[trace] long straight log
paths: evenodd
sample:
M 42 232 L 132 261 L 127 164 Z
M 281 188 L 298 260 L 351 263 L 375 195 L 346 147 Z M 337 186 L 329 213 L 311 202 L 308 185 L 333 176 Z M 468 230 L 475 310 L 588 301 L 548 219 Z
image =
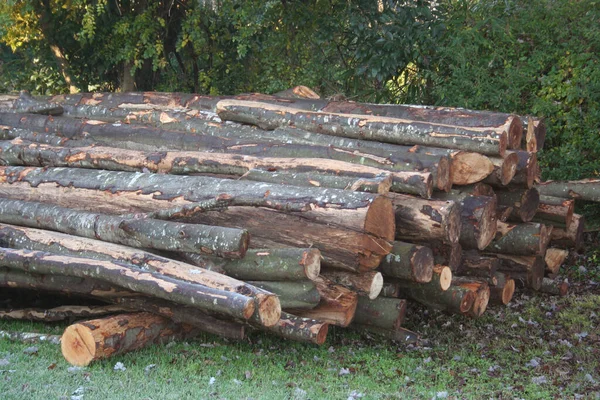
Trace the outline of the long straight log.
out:
M 292 313 L 301 317 L 314 319 L 334 325 L 345 327 L 351 323 L 355 315 L 359 297 L 357 293 L 343 286 L 336 284 L 320 275 L 313 280 L 316 286 L 320 296 L 320 301 L 318 305 L 312 309 L 308 310 L 291 310 Z
M 405 319 L 406 311 L 406 300 L 381 297 L 371 300 L 359 297 L 354 323 L 361 325 L 374 326 L 384 329 L 393 330 L 399 329 Z
M 114 305 L 88 306 L 74 305 L 66 305 L 50 308 L 51 309 L 31 308 L 4 310 L 0 310 L 0 319 L 37 321 L 46 322 L 50 322 L 103 316 L 113 314 L 121 313 L 128 310 L 122 306 Z
M 511 279 L 509 275 L 501 272 L 495 272 L 494 277 L 497 284 L 489 286 L 490 292 L 490 304 L 496 304 L 506 305 L 512 300 L 515 290 L 515 283 L 513 279 Z
M 496 190 L 496 195 L 498 199 L 498 204 L 502 206 L 513 207 L 513 212 L 511 216 L 512 220 L 527 222 L 531 221 L 535 215 L 540 201 L 538 191 L 533 188 L 532 189 L 520 190 Z
M 536 290 L 540 289 L 544 275 L 545 265 L 543 257 L 539 256 L 514 256 L 499 254 L 497 256 L 501 261 L 500 272 L 504 272 L 509 274 L 511 278 L 522 285 Z
M 559 225 L 557 224 L 552 231 L 552 236 L 550 244 L 551 246 L 561 248 L 574 248 L 579 251 L 582 248 L 583 242 L 584 225 L 585 221 L 584 216 L 577 214 L 573 214 L 570 224 L 566 226 Z
M 133 267 L 128 267 L 107 261 L 99 261 L 81 258 L 69 257 L 36 251 L 26 251 L 0 248 L 0 260 L 1 264 L 10 268 L 42 274 L 54 274 L 72 276 L 82 278 L 88 277 L 102 280 L 116 286 L 128 288 L 134 291 L 182 304 L 191 306 L 244 320 L 249 319 L 255 311 L 254 300 L 250 297 L 237 293 L 219 290 L 170 278 L 154 273 L 145 272 Z
M 104 171 L 100 172 L 83 169 L 0 167 L 0 195 L 14 199 L 41 200 L 61 205 L 109 213 L 154 212 L 175 207 L 170 216 L 186 222 L 232 227 L 244 226 L 252 234 L 255 248 L 290 246 L 294 247 L 313 246 L 321 250 L 326 262 L 330 265 L 350 270 L 374 269 L 392 246 L 386 241 L 393 239 L 395 227 L 391 202 L 384 197 L 364 193 L 318 188 L 306 188 L 226 180 L 195 176 L 168 176 L 156 174 Z M 196 212 L 198 203 L 220 199 L 231 207 L 220 211 Z M 77 204 L 73 203 L 72 198 L 77 198 Z
M 80 322 L 66 328 L 61 338 L 61 348 L 63 356 L 70 364 L 78 366 L 87 366 L 93 361 L 104 359 L 145 347 L 152 344 L 193 337 L 198 331 L 188 325 L 177 324 L 165 318 L 148 313 L 136 313 L 134 314 L 122 314 L 117 316 Z
M 565 199 L 556 197 L 540 195 L 540 202 L 533 220 L 537 222 L 547 221 L 546 223 L 550 222 L 554 223 L 558 222 L 562 225 L 568 226 L 572 219 L 575 206 L 575 201 L 571 199 Z
M 128 246 L 164 250 L 202 253 L 231 258 L 243 258 L 248 247 L 249 236 L 247 231 L 240 229 L 163 221 L 149 218 L 134 218 L 80 211 L 53 205 L 18 200 L 0 199 L 0 222 L 17 225 L 51 230 Z
M 567 198 L 578 199 L 588 201 L 600 202 L 600 179 L 582 179 L 584 180 L 572 181 L 548 181 L 537 184 L 536 187 L 541 195 L 558 197 L 563 198 Z
M 392 251 L 382 261 L 379 268 L 384 275 L 423 283 L 431 281 L 434 260 L 433 252 L 427 247 L 417 245 L 398 241 L 394 241 Z
M 336 283 L 355 291 L 360 295 L 368 297 L 370 299 L 375 299 L 381 292 L 383 284 L 383 278 L 381 273 L 376 271 L 369 271 L 358 274 L 355 274 L 350 272 L 327 269 L 323 269 L 321 273 L 324 277 Z
M 395 212 L 396 240 L 412 241 L 417 240 L 439 240 L 445 243 L 454 243 L 458 242 L 462 224 L 460 215 L 461 211 L 460 204 L 450 201 L 436 201 L 419 199 L 414 197 L 392 193 L 386 195 L 386 197 L 391 200 Z
M 275 334 L 284 338 L 296 341 L 305 342 L 321 345 L 326 341 L 329 325 L 328 323 L 321 321 L 308 318 L 302 318 L 286 312 L 282 312 L 281 318 L 275 326 L 271 327 L 263 327 L 259 329 Z
M 261 288 L 278 296 L 282 309 L 311 309 L 317 306 L 320 300 L 320 295 L 316 287 L 312 281 L 306 280 L 304 281 L 292 281 L 288 282 L 266 281 L 248 281 L 249 284 Z
M 59 104 L 50 102 L 40 101 L 36 99 L 27 91 L 21 91 L 18 98 L 13 102 L 12 107 L 15 112 L 24 113 L 48 115 L 61 115 L 64 111 L 63 107 Z
M 493 172 L 482 181 L 487 184 L 498 187 L 507 186 L 513 179 L 517 171 L 517 167 L 519 162 L 519 155 L 515 152 L 508 152 L 504 158 L 494 157 L 489 157 L 494 166 Z
M 543 224 L 533 223 L 507 224 L 509 223 L 498 222 L 498 232 L 495 239 L 486 249 L 488 252 L 527 256 L 534 255 L 544 255 L 551 238 L 552 226 L 547 226 Z
M 283 126 L 294 126 L 310 131 L 354 138 L 373 140 L 397 144 L 406 144 L 413 145 L 418 144 L 460 149 L 495 155 L 503 155 L 507 147 L 508 136 L 504 129 L 484 128 L 463 128 L 451 125 L 436 124 L 392 118 L 334 113 L 317 113 L 264 103 L 235 100 L 223 100 L 218 103 L 217 112 L 222 119 L 255 125 L 268 130 Z
M 546 267 L 546 272 L 551 274 L 555 274 L 559 272 L 560 268 L 568 256 L 569 252 L 570 251 L 562 249 L 556 248 L 548 248 L 545 254 L 544 259 Z

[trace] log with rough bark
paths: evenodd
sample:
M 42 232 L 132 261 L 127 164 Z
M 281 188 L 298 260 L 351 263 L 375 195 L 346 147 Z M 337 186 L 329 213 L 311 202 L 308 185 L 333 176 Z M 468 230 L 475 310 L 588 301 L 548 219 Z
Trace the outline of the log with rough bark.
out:
M 370 299 L 375 299 L 381 292 L 383 285 L 383 278 L 381 273 L 376 271 L 368 271 L 358 274 L 350 272 L 328 269 L 324 269 L 320 272 L 324 277 L 335 283 L 343 286 L 355 291 L 360 295 L 368 297 Z
M 303 281 L 248 281 L 249 284 L 261 288 L 278 296 L 282 309 L 311 309 L 317 306 L 320 300 L 320 295 L 314 283 L 308 279 Z
M 440 285 L 420 284 L 413 284 L 415 285 L 401 288 L 401 297 L 405 297 L 418 302 L 430 308 L 447 311 L 451 313 L 464 314 L 468 312 L 472 307 L 476 297 L 472 291 L 459 286 L 450 285 L 447 290 L 441 290 Z
M 432 270 L 434 263 L 434 258 L 433 253 L 430 248 L 409 243 L 394 241 L 392 251 L 382 261 L 379 267 L 383 275 L 422 283 L 429 282 L 432 276 Z
M 281 248 L 277 249 L 252 249 L 247 252 L 244 258 L 239 260 L 221 259 L 190 253 L 178 254 L 186 262 L 242 280 L 280 281 L 315 280 L 319 274 L 321 267 L 321 254 L 319 250 L 314 248 L 303 249 L 299 248 Z
M 560 296 L 564 296 L 568 295 L 569 285 L 567 281 L 557 282 L 556 280 L 544 277 L 543 279 L 541 288 L 538 290 L 541 292 Z
M 507 186 L 513 179 L 516 173 L 519 160 L 518 154 L 515 152 L 507 152 L 504 158 L 494 157 L 490 157 L 490 161 L 494 164 L 494 169 L 492 173 L 482 180 L 487 184 L 498 187 Z
M 583 242 L 584 225 L 585 221 L 584 216 L 577 214 L 573 214 L 570 224 L 566 226 L 559 224 L 554 225 L 554 229 L 552 231 L 552 236 L 550 244 L 551 246 L 561 248 L 574 248 L 579 251 L 582 248 Z
M 379 297 L 373 300 L 370 300 L 363 297 L 359 297 L 358 304 L 353 324 L 372 326 L 384 329 L 393 330 L 399 329 L 405 319 L 406 311 L 406 300 L 402 299 Z
M 569 252 L 570 251 L 562 249 L 556 248 L 548 248 L 545 254 L 544 259 L 546 267 L 546 272 L 551 273 L 549 274 L 554 274 L 558 273 L 560 268 L 568 256 Z
M 61 335 L 53 335 L 34 332 L 13 332 L 2 330 L 0 330 L 0 338 L 25 343 L 29 343 L 48 342 L 57 345 L 61 343 Z
M 510 186 L 519 187 L 532 188 L 537 180 L 539 179 L 539 165 L 536 153 L 524 151 L 515 151 L 515 154 L 517 154 L 518 160 L 514 176 L 510 183 Z
M 462 224 L 461 219 L 461 205 L 453 201 L 439 201 L 419 199 L 414 197 L 394 193 L 390 193 L 385 196 L 391 200 L 395 212 L 396 232 L 395 236 L 397 240 L 413 241 L 419 241 L 438 240 L 448 244 L 458 242 Z
M 350 328 L 357 331 L 370 336 L 372 334 L 377 336 L 377 340 L 382 338 L 404 344 L 411 344 L 417 342 L 419 338 L 418 334 L 404 328 L 400 328 L 393 330 L 384 329 L 374 326 L 356 324 L 352 324 Z
M 493 280 L 496 271 L 500 265 L 500 261 L 494 257 L 489 257 L 481 255 L 478 251 L 470 250 L 463 253 L 462 262 L 457 270 L 456 269 L 455 275 L 475 277 L 489 280 Z
M 222 257 L 233 258 L 243 258 L 248 247 L 249 236 L 247 231 L 240 229 L 165 221 L 143 217 L 135 218 L 81 211 L 43 203 L 4 199 L 0 199 L 0 222 L 10 224 L 51 230 L 133 247 L 211 254 Z
M 492 242 L 485 250 L 488 252 L 527 256 L 532 255 L 544 255 L 550 241 L 553 227 L 538 223 L 525 223 L 513 224 L 498 222 L 498 229 L 496 237 Z
M 133 313 L 129 314 L 123 314 L 106 318 L 84 321 L 71 325 L 66 328 L 61 338 L 61 350 L 66 361 L 73 365 L 80 366 L 87 366 L 92 362 L 143 348 L 156 343 L 164 343 L 174 340 L 179 340 L 195 336 L 198 331 L 189 325 L 178 324 L 165 318 L 149 313 Z
M 556 197 L 540 195 L 540 202 L 533 220 L 537 222 L 543 222 L 549 224 L 554 224 L 558 223 L 562 226 L 563 225 L 568 226 L 572 219 L 575 206 L 575 201 L 571 199 L 565 199 Z
M 518 221 L 527 222 L 531 221 L 535 215 L 540 201 L 539 192 L 533 188 L 532 189 L 520 190 L 495 190 L 499 205 L 509 207 L 513 207 L 513 212 L 511 215 L 510 219 Z
M 276 325 L 269 327 L 260 327 L 259 329 L 272 333 L 287 339 L 302 342 L 306 342 L 321 345 L 326 341 L 329 325 L 328 323 L 310 318 L 303 318 L 286 312 L 282 312 L 281 318 Z
M 365 193 L 316 188 L 306 188 L 227 180 L 195 176 L 168 176 L 156 174 L 87 170 L 83 169 L 0 167 L 0 195 L 8 198 L 50 202 L 60 205 L 109 213 L 154 212 L 171 208 L 170 217 L 190 223 L 246 228 L 251 234 L 255 248 L 291 246 L 296 247 L 313 246 L 322 251 L 325 260 L 329 265 L 350 270 L 374 269 L 392 247 L 387 240 L 393 239 L 395 230 L 392 204 L 387 198 Z M 220 200 L 231 206 L 225 210 L 209 211 L 195 209 L 199 202 Z
M 508 273 L 513 280 L 523 286 L 531 288 L 535 290 L 539 290 L 544 276 L 545 266 L 544 260 L 542 256 L 515 256 L 500 254 L 495 255 L 500 259 L 501 263 L 499 270 L 501 272 Z
M 600 202 L 600 179 L 582 179 L 584 180 L 572 181 L 548 181 L 537 184 L 536 187 L 541 195 L 584 200 L 589 201 Z
M 34 308 L 30 308 L 6 310 L 0 310 L 0 319 L 23 320 L 49 322 L 87 318 L 107 315 L 121 313 L 128 309 L 118 305 L 85 306 L 79 305 L 65 305 L 48 309 Z
M 515 290 L 515 283 L 513 279 L 511 279 L 509 275 L 501 272 L 495 272 L 494 276 L 496 283 L 495 285 L 489 285 L 490 293 L 490 304 L 497 304 L 506 305 L 512 300 Z
M 99 261 L 83 258 L 71 257 L 36 251 L 17 250 L 0 248 L 0 263 L 6 267 L 39 274 L 64 275 L 82 278 L 90 278 L 99 279 L 116 286 L 126 288 L 136 292 L 217 313 L 244 320 L 248 319 L 255 313 L 255 304 L 253 298 L 243 294 L 216 289 L 175 279 L 108 261 Z M 271 307 L 280 304 L 271 301 L 263 310 L 257 309 L 260 314 L 273 314 Z
M 62 106 L 56 103 L 42 101 L 35 99 L 28 91 L 21 91 L 18 98 L 14 102 L 12 105 L 14 112 L 35 114 L 52 115 L 61 115 L 64 111 Z
M 508 141 L 508 136 L 504 128 L 485 127 L 481 128 L 470 127 L 466 128 L 452 125 L 431 123 L 393 118 L 351 114 L 311 112 L 272 104 L 239 100 L 222 100 L 217 105 L 217 113 L 224 120 L 246 123 L 258 126 L 263 129 L 272 130 L 282 126 L 295 126 L 309 131 L 359 139 L 364 139 L 404 145 L 429 145 L 477 152 L 494 155 L 503 155 L 507 147 Z
M 320 296 L 320 301 L 317 306 L 309 310 L 290 310 L 293 314 L 301 317 L 310 318 L 329 323 L 330 324 L 345 327 L 351 324 L 354 317 L 358 302 L 358 294 L 355 292 L 343 286 L 337 284 L 321 276 L 312 280 L 316 286 Z

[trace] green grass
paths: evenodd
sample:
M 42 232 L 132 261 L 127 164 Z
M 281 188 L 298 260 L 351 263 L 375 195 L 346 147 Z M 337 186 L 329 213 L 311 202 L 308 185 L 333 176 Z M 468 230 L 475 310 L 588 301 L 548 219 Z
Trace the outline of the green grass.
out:
M 332 329 L 325 345 L 321 347 L 295 343 L 258 333 L 251 334 L 248 340 L 238 343 L 207 335 L 190 342 L 157 346 L 96 363 L 84 369 L 72 369 L 62 358 L 59 346 L 45 343 L 29 344 L 0 340 L 0 399 L 70 399 L 82 394 L 82 399 L 314 399 L 396 399 L 441 397 L 467 399 L 496 398 L 524 398 L 528 399 L 600 397 L 600 338 L 597 331 L 600 314 L 600 291 L 596 285 L 574 286 L 575 293 L 563 298 L 530 293 L 518 295 L 510 307 L 493 307 L 479 320 L 447 315 L 412 306 L 406 327 L 422 333 L 419 345 L 408 347 L 357 334 L 343 329 Z M 45 325 L 36 323 L 0 321 L 0 329 L 30 331 L 60 334 L 65 324 Z M 24 350 L 32 346 L 39 348 L 37 354 L 27 354 Z M 124 363 L 125 371 L 113 370 L 117 362 Z M 576 264 L 567 273 L 579 274 Z

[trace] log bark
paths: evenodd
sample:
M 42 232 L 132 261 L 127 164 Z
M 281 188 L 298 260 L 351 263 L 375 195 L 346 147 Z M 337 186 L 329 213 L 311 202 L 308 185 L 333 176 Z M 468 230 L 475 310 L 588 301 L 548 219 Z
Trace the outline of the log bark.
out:
M 235 258 L 243 258 L 248 247 L 249 235 L 247 231 L 240 229 L 165 221 L 148 218 L 134 218 L 80 211 L 53 205 L 18 200 L 0 199 L 0 222 L 10 224 L 51 230 L 133 247 L 211 254 L 222 257 Z
M 127 288 L 133 291 L 181 304 L 192 306 L 208 311 L 219 313 L 243 320 L 249 319 L 255 311 L 254 299 L 242 294 L 215 289 L 170 278 L 154 273 L 150 273 L 134 267 L 128 267 L 107 261 L 99 261 L 81 258 L 69 257 L 36 251 L 27 251 L 2 248 L 0 252 L 0 258 L 2 265 L 15 269 L 41 274 L 51 274 L 64 275 L 82 278 L 90 278 L 99 279 L 116 286 Z
M 537 291 L 540 289 L 544 275 L 545 265 L 544 260 L 542 256 L 514 256 L 498 254 L 497 256 L 501 261 L 500 272 L 508 273 L 513 280 L 523 286 L 531 288 Z
M 575 201 L 571 199 L 565 199 L 556 197 L 540 195 L 540 202 L 533 220 L 537 222 L 543 222 L 553 224 L 558 222 L 561 226 L 563 225 L 568 226 L 572 219 L 575 206 Z
M 515 174 L 510 183 L 510 187 L 522 187 L 530 189 L 533 188 L 534 184 L 539 180 L 539 165 L 536 153 L 524 151 L 515 151 L 518 157 L 518 161 Z
M 552 231 L 552 237 L 550 243 L 551 246 L 561 248 L 572 248 L 579 250 L 583 247 L 583 243 L 584 223 L 585 223 L 584 216 L 577 214 L 573 214 L 570 224 L 565 227 L 556 225 Z
M 61 115 L 64 111 L 61 105 L 55 103 L 36 100 L 28 91 L 21 91 L 18 98 L 17 98 L 12 105 L 12 109 L 16 112 L 23 113 L 49 115 Z
M 513 279 L 511 279 L 509 275 L 501 272 L 495 272 L 494 277 L 497 284 L 489 286 L 490 292 L 490 304 L 496 304 L 506 305 L 512 300 L 515 290 L 515 283 Z
M 511 215 L 510 219 L 518 221 L 527 222 L 531 221 L 535 215 L 540 202 L 538 190 L 534 189 L 527 189 L 525 190 L 497 190 L 496 193 L 498 200 L 498 204 L 502 206 L 513 207 L 513 212 Z
M 458 242 L 462 224 L 460 215 L 461 211 L 460 204 L 450 201 L 440 201 L 424 200 L 409 196 L 391 193 L 385 196 L 392 201 L 395 214 L 396 230 L 396 239 L 408 241 L 421 240 L 419 241 L 438 240 L 448 244 Z
M 460 266 L 456 271 L 455 275 L 459 275 L 485 279 L 490 281 L 494 276 L 501 263 L 497 258 L 483 256 L 476 251 L 472 251 L 472 250 L 463 252 L 462 262 Z
M 111 213 L 154 212 L 170 208 L 169 217 L 190 223 L 247 228 L 257 248 L 273 247 L 315 247 L 322 251 L 325 261 L 330 265 L 350 270 L 374 269 L 392 246 L 388 242 L 394 235 L 393 209 L 390 201 L 383 197 L 364 193 L 316 188 L 305 188 L 225 180 L 194 176 L 167 176 L 155 174 L 104 171 L 100 172 L 82 169 L 0 167 L 0 195 L 14 199 L 41 200 L 65 206 L 73 206 L 72 198 L 77 198 L 76 208 Z M 232 206 L 223 211 L 207 211 L 194 209 L 199 203 L 216 200 Z
M 397 241 L 393 245 L 391 252 L 383 259 L 379 267 L 383 275 L 423 283 L 431 281 L 434 260 L 433 252 L 428 247 Z
M 482 180 L 487 184 L 497 187 L 507 186 L 512 181 L 516 174 L 519 161 L 519 155 L 515 152 L 507 152 L 504 158 L 494 157 L 490 157 L 490 161 L 494 164 L 494 169 L 492 173 Z
M 589 201 L 600 202 L 600 179 L 584 179 L 577 181 L 548 181 L 537 184 L 536 188 L 541 195 L 575 199 Z
M 418 342 L 419 337 L 417 333 L 411 331 L 403 328 L 399 328 L 396 330 L 388 330 L 373 326 L 354 324 L 350 325 L 351 329 L 352 329 L 362 333 L 370 335 L 373 334 L 377 336 L 378 338 L 382 338 L 400 343 L 406 344 L 410 344 Z
M 313 280 L 316 286 L 320 296 L 320 301 L 318 305 L 312 309 L 308 310 L 291 310 L 292 313 L 301 317 L 314 319 L 338 326 L 347 327 L 352 321 L 355 315 L 358 302 L 358 297 L 357 293 L 343 286 L 336 284 L 320 275 Z
M 560 268 L 568 256 L 569 252 L 570 251 L 562 249 L 556 248 L 548 248 L 545 254 L 544 259 L 546 267 L 546 271 L 551 274 L 555 274 L 559 272 Z
M 25 343 L 29 343 L 48 342 L 57 345 L 61 343 L 61 335 L 52 335 L 40 333 L 32 332 L 13 332 L 2 330 L 0 330 L 0 338 Z
M 86 366 L 95 361 L 108 358 L 128 352 L 134 351 L 153 344 L 162 343 L 194 336 L 198 331 L 188 325 L 177 324 L 165 318 L 148 313 L 135 313 L 133 314 L 123 314 L 111 317 L 80 322 L 67 327 L 61 338 L 61 350 L 66 361 L 73 365 L 80 366 Z
M 217 105 L 217 113 L 224 120 L 246 123 L 258 126 L 263 129 L 272 130 L 282 126 L 295 126 L 309 131 L 359 139 L 364 139 L 404 145 L 428 145 L 472 151 L 495 155 L 503 155 L 507 147 L 508 135 L 503 129 L 485 128 L 462 128 L 457 126 L 414 121 L 391 118 L 334 113 L 318 113 L 265 103 L 234 100 L 222 100 Z
M 246 281 L 252 280 L 269 281 L 284 281 L 315 280 L 320 273 L 321 265 L 321 254 L 318 249 L 310 248 L 306 249 L 296 248 L 281 248 L 277 249 L 252 249 L 248 251 L 243 259 L 235 260 L 219 259 L 191 253 L 180 254 L 183 260 L 188 263 Z
M 288 282 L 282 281 L 248 281 L 249 284 L 261 288 L 278 296 L 282 309 L 288 310 L 291 309 L 311 309 L 317 306 L 320 301 L 320 295 L 315 285 L 312 281 L 306 280 L 304 281 L 292 281 Z
M 383 285 L 383 278 L 381 273 L 376 271 L 369 271 L 358 274 L 344 271 L 340 271 L 329 269 L 324 269 L 321 273 L 324 277 L 335 283 L 343 286 L 355 291 L 360 295 L 368 297 L 370 299 L 375 299 L 381 292 Z
M 355 323 L 359 325 L 374 326 L 380 328 L 394 331 L 401 327 L 406 315 L 406 300 L 381 297 L 371 300 L 367 299 L 363 297 L 359 297 L 356 313 L 353 324 Z
M 446 311 L 450 313 L 463 314 L 467 313 L 472 307 L 476 296 L 472 291 L 461 287 L 451 285 L 445 292 L 437 286 L 429 284 L 416 284 L 411 287 L 403 287 L 401 290 L 401 296 L 414 300 L 430 308 Z
M 400 295 L 400 287 L 398 283 L 394 281 L 384 280 L 384 282 L 382 290 L 380 294 L 380 297 L 398 298 Z
M 302 342 L 306 342 L 321 345 L 326 341 L 329 325 L 328 323 L 308 318 L 299 317 L 289 313 L 283 312 L 279 321 L 274 327 L 263 327 L 261 329 L 287 339 Z
M 117 305 L 88 306 L 72 305 L 66 305 L 47 309 L 35 308 L 31 308 L 7 310 L 0 310 L 0 319 L 37 321 L 46 322 L 51 322 L 95 317 L 121 313 L 128 309 Z
M 567 295 L 569 290 L 569 285 L 567 281 L 557 282 L 556 280 L 544 277 L 542 283 L 542 285 L 539 291 L 545 293 L 561 296 L 562 297 Z
M 493 242 L 485 250 L 489 252 L 526 256 L 535 255 L 544 255 L 551 238 L 552 226 L 536 223 L 529 223 L 511 224 L 499 222 L 497 235 Z

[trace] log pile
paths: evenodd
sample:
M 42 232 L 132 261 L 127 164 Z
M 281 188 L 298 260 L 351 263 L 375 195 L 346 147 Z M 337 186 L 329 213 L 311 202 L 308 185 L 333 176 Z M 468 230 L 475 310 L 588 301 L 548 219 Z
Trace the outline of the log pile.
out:
M 49 310 L 0 310 L 0 318 L 45 319 L 110 316 L 73 324 L 66 329 L 61 344 L 65 358 L 76 366 L 166 340 L 190 337 L 202 331 L 234 339 L 244 339 L 248 329 L 258 329 L 293 340 L 323 344 L 330 324 L 405 342 L 416 340 L 416 334 L 403 328 L 408 301 L 471 317 L 482 316 L 489 304 L 507 305 L 518 287 L 564 295 L 568 287 L 553 280 L 571 248 L 580 247 L 584 217 L 573 213 L 573 197 L 600 201 L 598 182 L 541 182 L 536 154 L 546 137 L 543 120 L 507 114 L 438 107 L 365 104 L 322 100 L 310 90 L 297 89 L 275 96 L 256 94 L 220 97 L 175 93 L 99 93 L 35 98 L 25 93 L 0 103 L 0 286 L 81 296 L 105 303 L 96 311 L 71 304 Z

